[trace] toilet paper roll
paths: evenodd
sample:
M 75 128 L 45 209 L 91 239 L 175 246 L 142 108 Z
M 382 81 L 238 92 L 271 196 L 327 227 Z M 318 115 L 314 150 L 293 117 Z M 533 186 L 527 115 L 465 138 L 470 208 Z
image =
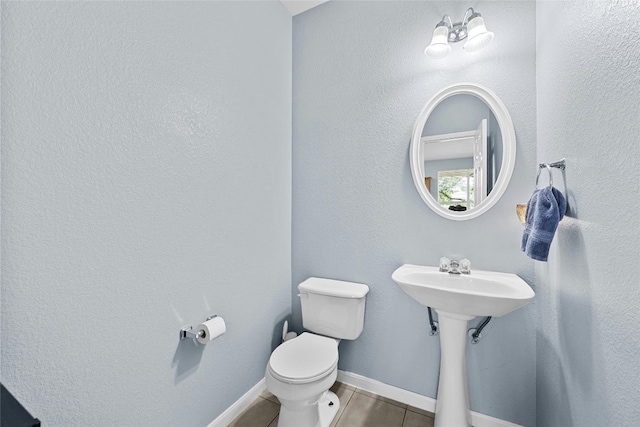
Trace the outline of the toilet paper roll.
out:
M 202 344 L 206 344 L 226 332 L 226 325 L 224 319 L 220 317 L 215 317 L 197 326 L 198 335 L 197 340 Z

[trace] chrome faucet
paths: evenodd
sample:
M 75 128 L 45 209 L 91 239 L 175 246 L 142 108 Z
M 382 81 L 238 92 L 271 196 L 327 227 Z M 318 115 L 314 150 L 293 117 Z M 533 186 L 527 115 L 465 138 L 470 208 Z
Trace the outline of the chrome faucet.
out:
M 450 268 L 448 272 L 451 274 L 461 274 L 460 268 L 460 264 L 458 260 L 452 260 L 450 264 Z
M 470 274 L 471 272 L 471 268 L 470 270 L 471 265 L 471 261 L 465 258 L 461 260 L 460 261 L 460 272 L 463 274 Z
M 450 260 L 445 257 L 440 258 L 439 270 L 442 272 L 447 272 L 450 274 L 470 274 L 470 268 L 471 262 L 466 258 L 459 261 L 457 260 Z

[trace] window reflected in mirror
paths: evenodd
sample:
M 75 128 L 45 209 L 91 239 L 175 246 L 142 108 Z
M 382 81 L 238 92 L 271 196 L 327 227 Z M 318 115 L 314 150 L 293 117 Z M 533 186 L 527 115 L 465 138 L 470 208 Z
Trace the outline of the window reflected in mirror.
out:
M 437 201 L 444 207 L 453 211 L 464 211 L 474 206 L 474 193 L 475 187 L 474 170 L 470 168 L 468 169 L 440 170 L 437 175 Z

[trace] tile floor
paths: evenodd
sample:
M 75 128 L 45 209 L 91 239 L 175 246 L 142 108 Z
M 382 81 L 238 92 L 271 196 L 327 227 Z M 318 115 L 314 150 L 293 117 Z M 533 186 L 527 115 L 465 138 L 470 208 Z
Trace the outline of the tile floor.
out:
M 336 382 L 331 389 L 340 398 L 340 408 L 330 427 L 434 427 L 434 414 L 374 394 L 343 383 Z M 279 404 L 277 398 L 265 390 L 252 404 L 227 427 L 276 427 L 278 422 Z

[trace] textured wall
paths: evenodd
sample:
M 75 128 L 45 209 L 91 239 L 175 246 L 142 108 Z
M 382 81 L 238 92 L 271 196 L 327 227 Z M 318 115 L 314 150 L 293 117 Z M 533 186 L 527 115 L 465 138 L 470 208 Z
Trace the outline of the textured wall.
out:
M 356 341 L 340 343 L 340 368 L 431 397 L 436 396 L 439 356 L 439 340 L 427 334 L 427 310 L 405 295 L 391 279 L 392 271 L 403 263 L 435 265 L 441 255 L 470 258 L 474 268 L 518 273 L 533 285 L 534 265 L 519 249 L 522 228 L 515 214 L 515 204 L 527 201 L 534 186 L 536 129 L 535 74 L 535 3 L 531 2 L 485 2 L 477 5 L 497 38 L 486 50 L 466 55 L 457 44 L 450 57 L 440 62 L 431 61 L 422 54 L 436 23 L 445 13 L 461 18 L 469 2 L 330 2 L 294 17 L 293 102 L 293 223 L 292 273 L 294 285 L 313 275 L 366 283 L 372 288 L 368 296 L 364 332 Z M 421 200 L 411 180 L 408 153 L 413 124 L 424 104 L 442 87 L 458 82 L 475 82 L 491 88 L 508 107 L 516 129 L 517 149 L 516 171 L 504 196 L 487 214 L 465 223 L 449 221 L 432 212 Z M 481 344 L 468 348 L 469 385 L 472 408 L 476 411 L 530 426 L 535 424 L 535 304 L 490 322 Z M 301 328 L 299 304 L 294 287 L 292 295 L 295 326 Z
M 278 2 L 2 2 L 2 381 L 44 425 L 206 425 L 262 378 L 275 333 L 290 309 L 291 109 L 291 17 Z M 227 320 L 228 333 L 206 347 L 178 341 L 178 330 L 186 324 L 196 324 L 215 311 Z
M 640 426 L 640 371 L 639 288 L 640 221 L 636 207 L 640 196 L 638 164 L 640 77 L 637 64 L 640 53 L 640 1 L 602 1 L 540 2 L 537 7 L 538 161 L 554 161 L 562 157 L 567 159 L 566 181 L 569 198 L 569 217 L 561 222 L 548 263 L 537 263 L 536 274 L 539 323 L 537 342 L 538 426 Z

